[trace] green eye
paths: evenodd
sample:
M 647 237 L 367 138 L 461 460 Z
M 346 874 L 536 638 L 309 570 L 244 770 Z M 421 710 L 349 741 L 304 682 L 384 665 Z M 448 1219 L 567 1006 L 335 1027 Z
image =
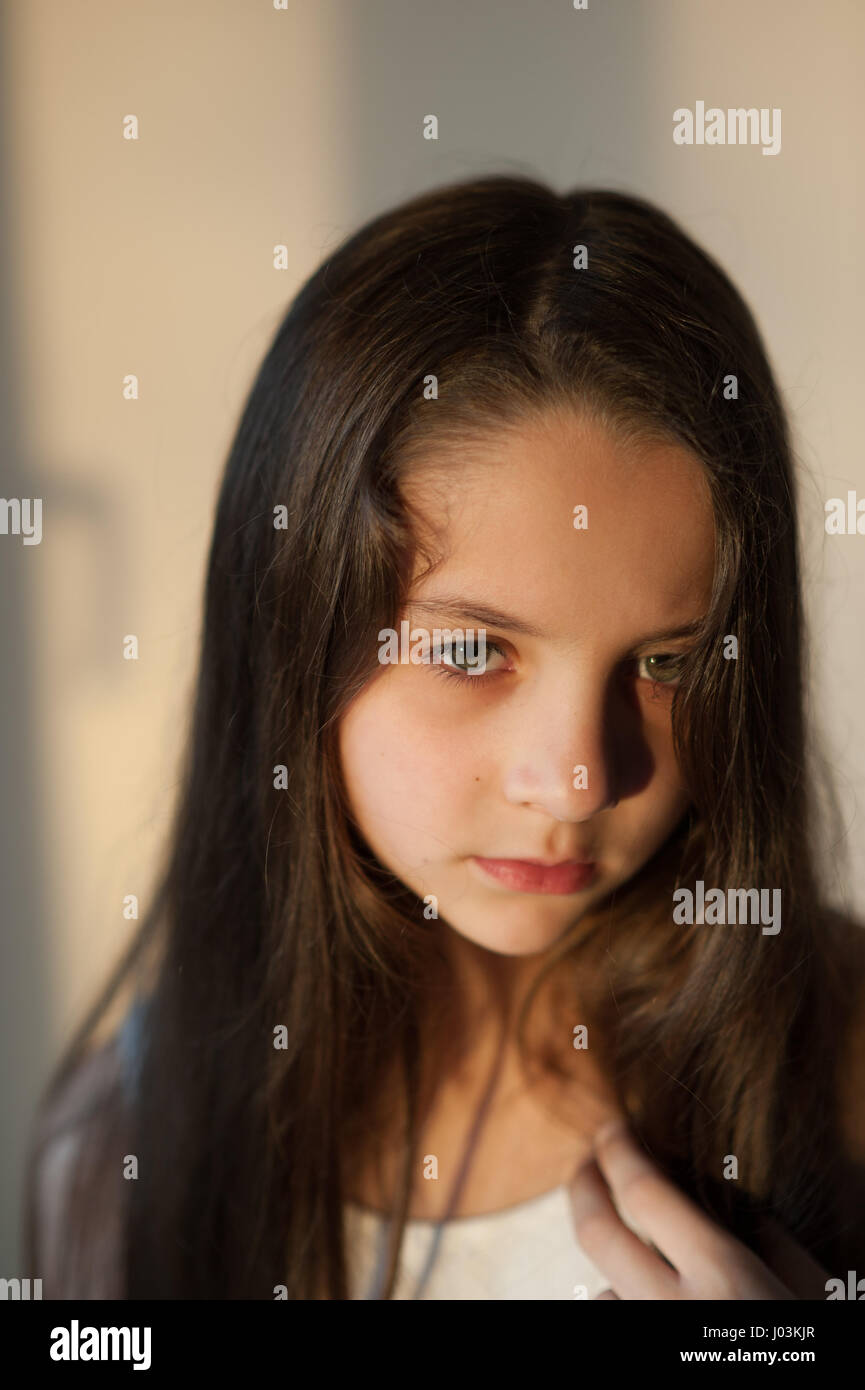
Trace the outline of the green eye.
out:
M 443 647 L 434 647 L 431 654 L 431 669 L 434 673 L 454 682 L 469 684 L 476 689 L 480 689 L 495 675 L 501 674 L 500 670 L 489 670 L 479 671 L 473 674 L 462 670 L 460 664 L 465 662 L 465 644 L 458 642 L 449 642 Z M 489 665 L 491 651 L 506 659 L 506 653 L 500 645 L 487 639 L 485 644 L 486 664 Z
M 680 678 L 684 667 L 685 657 L 681 654 L 666 654 L 662 653 L 646 656 L 638 659 L 638 669 L 640 677 L 651 681 L 657 684 L 670 685 L 676 684 Z M 643 667 L 647 668 L 644 673 Z

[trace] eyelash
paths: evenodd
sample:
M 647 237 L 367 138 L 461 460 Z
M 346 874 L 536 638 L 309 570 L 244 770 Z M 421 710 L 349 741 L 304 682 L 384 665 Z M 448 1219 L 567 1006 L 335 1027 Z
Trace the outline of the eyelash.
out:
M 431 664 L 431 669 L 445 679 L 460 685 L 470 685 L 477 689 L 482 687 L 489 678 L 505 673 L 499 671 L 474 675 L 468 675 L 449 666 L 441 660 Z M 675 663 L 677 659 L 683 663 L 686 653 L 676 653 L 658 652 L 635 659 L 637 665 L 652 659 L 669 660 Z M 650 677 L 638 677 L 638 679 L 646 679 L 656 688 L 663 688 L 675 689 L 678 684 L 678 679 L 668 681 L 654 680 Z M 499 644 L 487 641 L 486 646 L 487 653 L 492 650 L 506 657 L 505 652 Z M 433 655 L 442 656 L 444 649 L 437 649 Z
M 468 675 L 458 671 L 439 660 L 432 664 L 431 669 L 453 682 L 477 687 L 484 683 L 490 676 L 502 674 L 501 672 L 482 673 L 477 675 Z M 488 653 L 492 650 L 503 656 L 507 655 L 499 644 L 487 641 L 484 649 Z M 431 654 L 435 657 L 442 657 L 444 649 L 438 648 Z

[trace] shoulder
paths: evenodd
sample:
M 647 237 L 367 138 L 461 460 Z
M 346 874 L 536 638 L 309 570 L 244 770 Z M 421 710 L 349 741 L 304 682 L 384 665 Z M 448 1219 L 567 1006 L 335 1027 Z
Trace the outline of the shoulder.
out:
M 123 1215 L 123 1156 L 128 1122 L 122 1054 L 116 1037 L 87 1055 L 52 1084 L 37 1111 L 28 1177 L 27 1222 L 33 1274 L 42 1279 L 44 1298 L 116 1298 L 121 1296 Z

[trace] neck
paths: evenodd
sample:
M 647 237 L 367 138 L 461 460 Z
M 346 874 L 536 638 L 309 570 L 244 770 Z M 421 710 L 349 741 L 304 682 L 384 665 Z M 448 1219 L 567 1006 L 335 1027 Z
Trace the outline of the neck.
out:
M 503 1078 L 515 1079 L 519 1070 L 517 1028 L 523 1006 L 544 967 L 545 955 L 513 957 L 496 954 L 467 940 L 442 921 L 442 942 L 450 969 L 444 998 L 431 1002 L 429 1043 L 439 1075 L 442 1069 L 472 1081 L 481 1080 L 501 1058 Z M 576 1002 L 569 991 L 562 995 L 563 970 L 552 969 L 535 993 L 525 1023 L 525 1043 L 530 1055 L 548 1049 L 567 1054 L 570 1030 L 579 1020 Z

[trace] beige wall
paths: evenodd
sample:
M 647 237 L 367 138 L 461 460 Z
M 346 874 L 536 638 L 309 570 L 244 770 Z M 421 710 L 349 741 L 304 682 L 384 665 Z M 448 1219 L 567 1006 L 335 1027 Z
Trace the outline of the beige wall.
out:
M 865 538 L 824 536 L 823 500 L 865 486 L 861 438 L 863 185 L 857 169 L 865 103 L 858 65 L 865 37 L 865 9 L 854 0 L 695 3 L 691 0 L 591 0 L 584 14 L 557 0 L 465 4 L 465 0 L 289 0 L 284 12 L 264 0 L 167 0 L 135 6 L 108 0 L 19 0 L 3 8 L 2 105 L 2 495 L 43 497 L 43 543 L 33 547 L 2 536 L 3 747 L 3 1118 L 0 1274 L 15 1274 L 20 1159 L 33 1098 L 60 1046 L 134 926 L 120 915 L 124 894 L 138 893 L 144 910 L 171 801 L 196 652 L 203 568 L 220 468 L 249 380 L 290 297 L 336 241 L 371 215 L 423 188 L 478 172 L 518 171 L 565 187 L 592 182 L 640 192 L 666 207 L 727 267 L 754 309 L 791 409 L 798 452 L 809 477 L 803 521 L 816 671 L 814 703 L 840 776 L 856 876 L 838 887 L 861 912 L 865 905 L 865 735 L 858 721 L 865 670 Z M 782 108 L 782 153 L 769 158 L 753 147 L 677 147 L 672 141 L 672 110 L 696 104 Z M 133 112 L 141 124 L 137 142 L 122 139 L 122 119 Z M 140 661 L 122 660 L 124 634 L 138 634 Z M 438 114 L 439 142 L 422 139 L 421 119 Z M 289 269 L 272 269 L 273 244 L 289 246 Z M 125 374 L 139 376 L 140 400 L 122 399 Z

